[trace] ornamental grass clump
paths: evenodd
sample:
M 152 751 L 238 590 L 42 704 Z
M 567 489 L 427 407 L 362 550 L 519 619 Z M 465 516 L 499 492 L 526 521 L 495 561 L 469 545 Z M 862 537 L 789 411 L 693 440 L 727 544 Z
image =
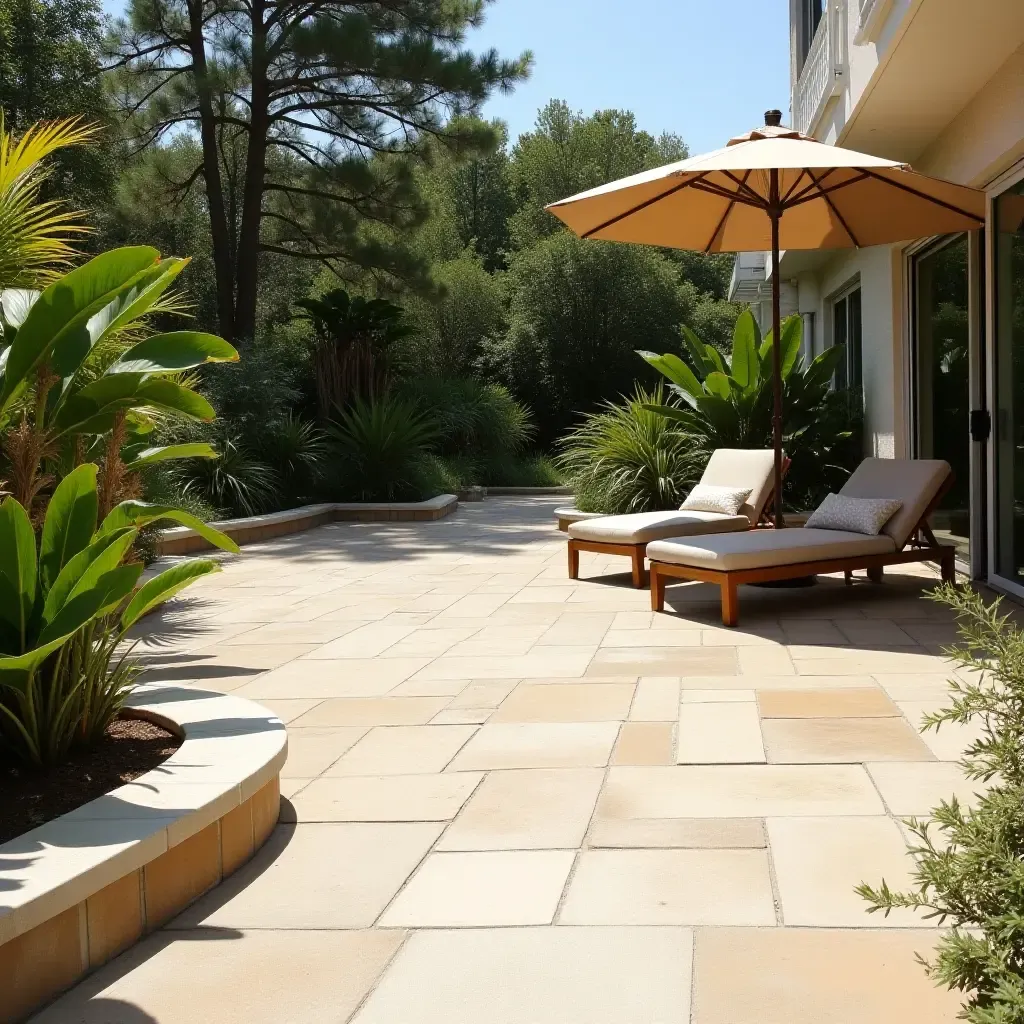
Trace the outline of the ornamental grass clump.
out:
M 856 891 L 871 903 L 870 912 L 910 907 L 949 929 L 941 937 L 933 961 L 917 957 L 935 983 L 964 992 L 965 1000 L 961 1018 L 976 1024 L 1024 1024 L 1024 633 L 1000 612 L 1000 601 L 987 604 L 976 592 L 947 585 L 936 590 L 934 599 L 954 609 L 962 639 L 944 652 L 961 668 L 962 679 L 951 679 L 951 706 L 925 717 L 923 728 L 939 730 L 946 723 L 979 725 L 979 736 L 966 748 L 960 764 L 967 778 L 989 786 L 970 811 L 953 798 L 940 804 L 927 820 L 910 819 L 906 822 L 915 840 L 910 852 L 915 860 L 913 890 L 894 893 L 883 880 L 877 889 L 864 883 Z

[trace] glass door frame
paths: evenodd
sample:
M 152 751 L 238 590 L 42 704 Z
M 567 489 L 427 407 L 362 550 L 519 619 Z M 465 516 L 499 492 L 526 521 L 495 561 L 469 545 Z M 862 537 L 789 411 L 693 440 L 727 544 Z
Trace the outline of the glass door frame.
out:
M 992 410 L 993 432 L 996 428 L 997 403 L 996 366 L 996 266 L 997 226 L 995 220 L 995 201 L 1001 195 L 1024 180 L 1024 161 L 1020 161 L 1012 168 L 990 183 L 986 189 L 986 223 L 984 253 L 984 323 L 986 364 L 985 373 L 986 408 Z M 1020 600 L 1024 600 L 1024 586 L 998 574 L 996 550 L 998 525 L 996 443 L 987 444 L 985 497 L 987 506 L 986 519 L 986 546 L 988 570 L 985 577 L 991 586 Z
M 905 367 L 905 407 L 907 411 L 907 433 L 910 458 L 919 458 L 921 448 L 919 411 L 918 294 L 918 261 L 936 253 L 966 234 L 968 250 L 968 397 L 969 411 L 989 409 L 986 371 L 990 361 L 985 340 L 989 333 L 985 321 L 984 283 L 988 276 L 983 254 L 985 231 L 971 231 L 928 237 L 905 248 L 905 297 L 907 340 Z M 990 477 L 988 442 L 978 442 L 970 441 L 969 470 L 970 566 L 958 558 L 958 567 L 973 579 L 985 579 L 988 565 L 993 564 L 988 542 L 991 532 L 988 528 L 987 510 L 991 505 L 986 482 Z M 963 428 L 970 431 L 969 420 Z

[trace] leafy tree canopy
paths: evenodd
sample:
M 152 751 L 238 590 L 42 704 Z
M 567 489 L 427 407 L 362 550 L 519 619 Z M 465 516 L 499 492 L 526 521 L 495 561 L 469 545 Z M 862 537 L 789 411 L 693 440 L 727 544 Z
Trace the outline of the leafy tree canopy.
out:
M 112 57 L 134 144 L 141 149 L 184 127 L 199 134 L 202 155 L 180 186 L 203 178 L 209 210 L 221 330 L 230 337 L 251 337 L 255 331 L 261 254 L 272 252 L 340 267 L 353 264 L 408 278 L 414 268 L 400 243 L 387 244 L 361 230 L 369 222 L 407 230 L 425 217 L 409 159 L 423 155 L 425 139 L 436 138 L 458 154 L 486 152 L 496 144 L 495 131 L 473 117 L 493 89 L 509 89 L 529 72 L 530 54 L 504 60 L 493 50 L 477 56 L 463 47 L 466 30 L 481 23 L 488 0 L 295 0 L 236 2 L 232 0 L 130 0 L 127 17 L 117 27 Z M 244 153 L 237 229 L 230 221 L 220 150 L 227 130 L 239 133 Z
M 35 122 L 62 120 L 75 117 L 105 128 L 99 139 L 87 147 L 74 147 L 57 154 L 50 169 L 44 197 L 68 199 L 73 205 L 95 207 L 107 201 L 116 173 L 113 122 L 100 75 L 101 24 L 102 10 L 99 0 L 0 0 L 0 106 L 6 131 L 19 136 Z
M 511 153 L 513 184 L 519 199 L 519 210 L 513 220 L 511 232 L 518 249 L 562 228 L 560 223 L 543 209 L 546 204 L 634 173 L 686 158 L 688 151 L 680 136 L 666 133 L 657 138 L 638 129 L 633 112 L 618 110 L 599 111 L 590 116 L 571 111 L 564 101 L 552 100 L 539 113 L 535 130 L 520 136 Z

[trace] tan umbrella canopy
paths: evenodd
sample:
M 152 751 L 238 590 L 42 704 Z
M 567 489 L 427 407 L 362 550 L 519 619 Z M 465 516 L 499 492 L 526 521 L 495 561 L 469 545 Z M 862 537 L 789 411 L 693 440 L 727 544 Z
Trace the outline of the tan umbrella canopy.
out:
M 984 223 L 985 201 L 983 192 L 914 172 L 908 165 L 821 143 L 781 124 L 781 112 L 767 111 L 764 126 L 730 140 L 725 148 L 616 181 L 549 205 L 548 209 L 580 237 L 710 252 L 772 251 L 773 338 L 780 336 L 779 250 L 853 248 L 980 228 Z M 782 384 L 778 344 L 773 346 L 774 386 L 775 507 L 777 525 L 782 526 Z

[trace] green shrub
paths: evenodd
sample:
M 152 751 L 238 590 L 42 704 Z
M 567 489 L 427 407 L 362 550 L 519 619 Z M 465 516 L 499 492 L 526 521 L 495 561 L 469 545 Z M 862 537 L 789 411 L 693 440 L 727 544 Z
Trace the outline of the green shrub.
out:
M 508 486 L 541 487 L 562 486 L 563 480 L 554 463 L 549 457 L 539 454 L 515 454 L 509 453 L 494 456 L 484 461 L 479 474 L 481 483 L 490 486 Z
M 180 510 L 133 501 L 121 502 L 98 524 L 97 466 L 88 462 L 68 474 L 54 491 L 37 541 L 26 509 L 11 496 L 0 503 L 0 750 L 41 768 L 58 763 L 73 746 L 98 740 L 121 707 L 136 675 L 132 663 L 116 654 L 125 633 L 142 615 L 204 574 L 220 570 L 218 564 L 205 558 L 178 563 L 136 588 L 144 566 L 130 556 L 141 527 L 167 518 L 192 528 L 218 546 L 237 552 L 237 546 L 224 536 Z
M 558 231 L 513 255 L 507 277 L 510 322 L 506 332 L 483 340 L 479 365 L 485 375 L 506 385 L 518 400 L 529 403 L 538 423 L 538 440 L 544 448 L 564 433 L 582 414 L 596 410 L 604 401 L 631 390 L 635 380 L 644 385 L 654 384 L 655 375 L 636 362 L 634 352 L 638 344 L 666 349 L 679 347 L 678 324 L 687 321 L 697 294 L 691 285 L 681 286 L 676 268 L 655 248 L 581 239 L 566 231 Z
M 556 464 L 574 490 L 577 505 L 581 510 L 614 514 L 673 509 L 679 506 L 689 488 L 699 477 L 708 456 L 699 441 L 650 407 L 663 404 L 663 390 L 660 385 L 650 392 L 638 387 L 634 396 L 621 404 L 607 403 L 601 411 L 589 416 L 560 442 Z
M 292 410 L 267 427 L 263 444 L 267 459 L 277 478 L 279 493 L 291 504 L 300 504 L 311 496 L 327 466 L 329 448 L 326 434 L 310 420 L 304 419 Z
M 371 501 L 413 500 L 421 497 L 423 461 L 437 435 L 436 426 L 415 405 L 399 397 L 387 396 L 371 400 L 357 399 L 346 409 L 340 409 L 327 429 L 333 458 L 332 475 L 337 475 L 331 486 L 342 500 Z
M 277 507 L 280 493 L 279 479 L 273 467 L 255 455 L 252 449 L 236 436 L 222 429 L 218 440 L 213 442 L 218 455 L 217 459 L 196 459 L 178 464 L 174 471 L 179 494 L 187 500 L 194 500 L 218 509 L 221 516 L 253 516 Z
M 887 913 L 898 906 L 922 911 L 924 917 L 950 926 L 940 939 L 935 959 L 921 962 L 935 983 L 965 993 L 963 1018 L 973 1024 L 1022 1024 L 1024 1020 L 1024 633 L 999 612 L 999 600 L 989 605 L 976 592 L 947 585 L 937 590 L 933 598 L 951 607 L 958 617 L 961 642 L 946 651 L 970 681 L 950 680 L 951 706 L 925 717 L 924 728 L 937 730 L 944 724 L 980 723 L 981 736 L 967 747 L 960 763 L 967 778 L 992 785 L 969 811 L 954 798 L 940 803 L 928 820 L 906 822 L 916 841 L 912 847 L 914 888 L 908 893 L 893 892 L 883 880 L 878 888 L 863 884 L 856 891 L 872 904 L 869 911 Z

